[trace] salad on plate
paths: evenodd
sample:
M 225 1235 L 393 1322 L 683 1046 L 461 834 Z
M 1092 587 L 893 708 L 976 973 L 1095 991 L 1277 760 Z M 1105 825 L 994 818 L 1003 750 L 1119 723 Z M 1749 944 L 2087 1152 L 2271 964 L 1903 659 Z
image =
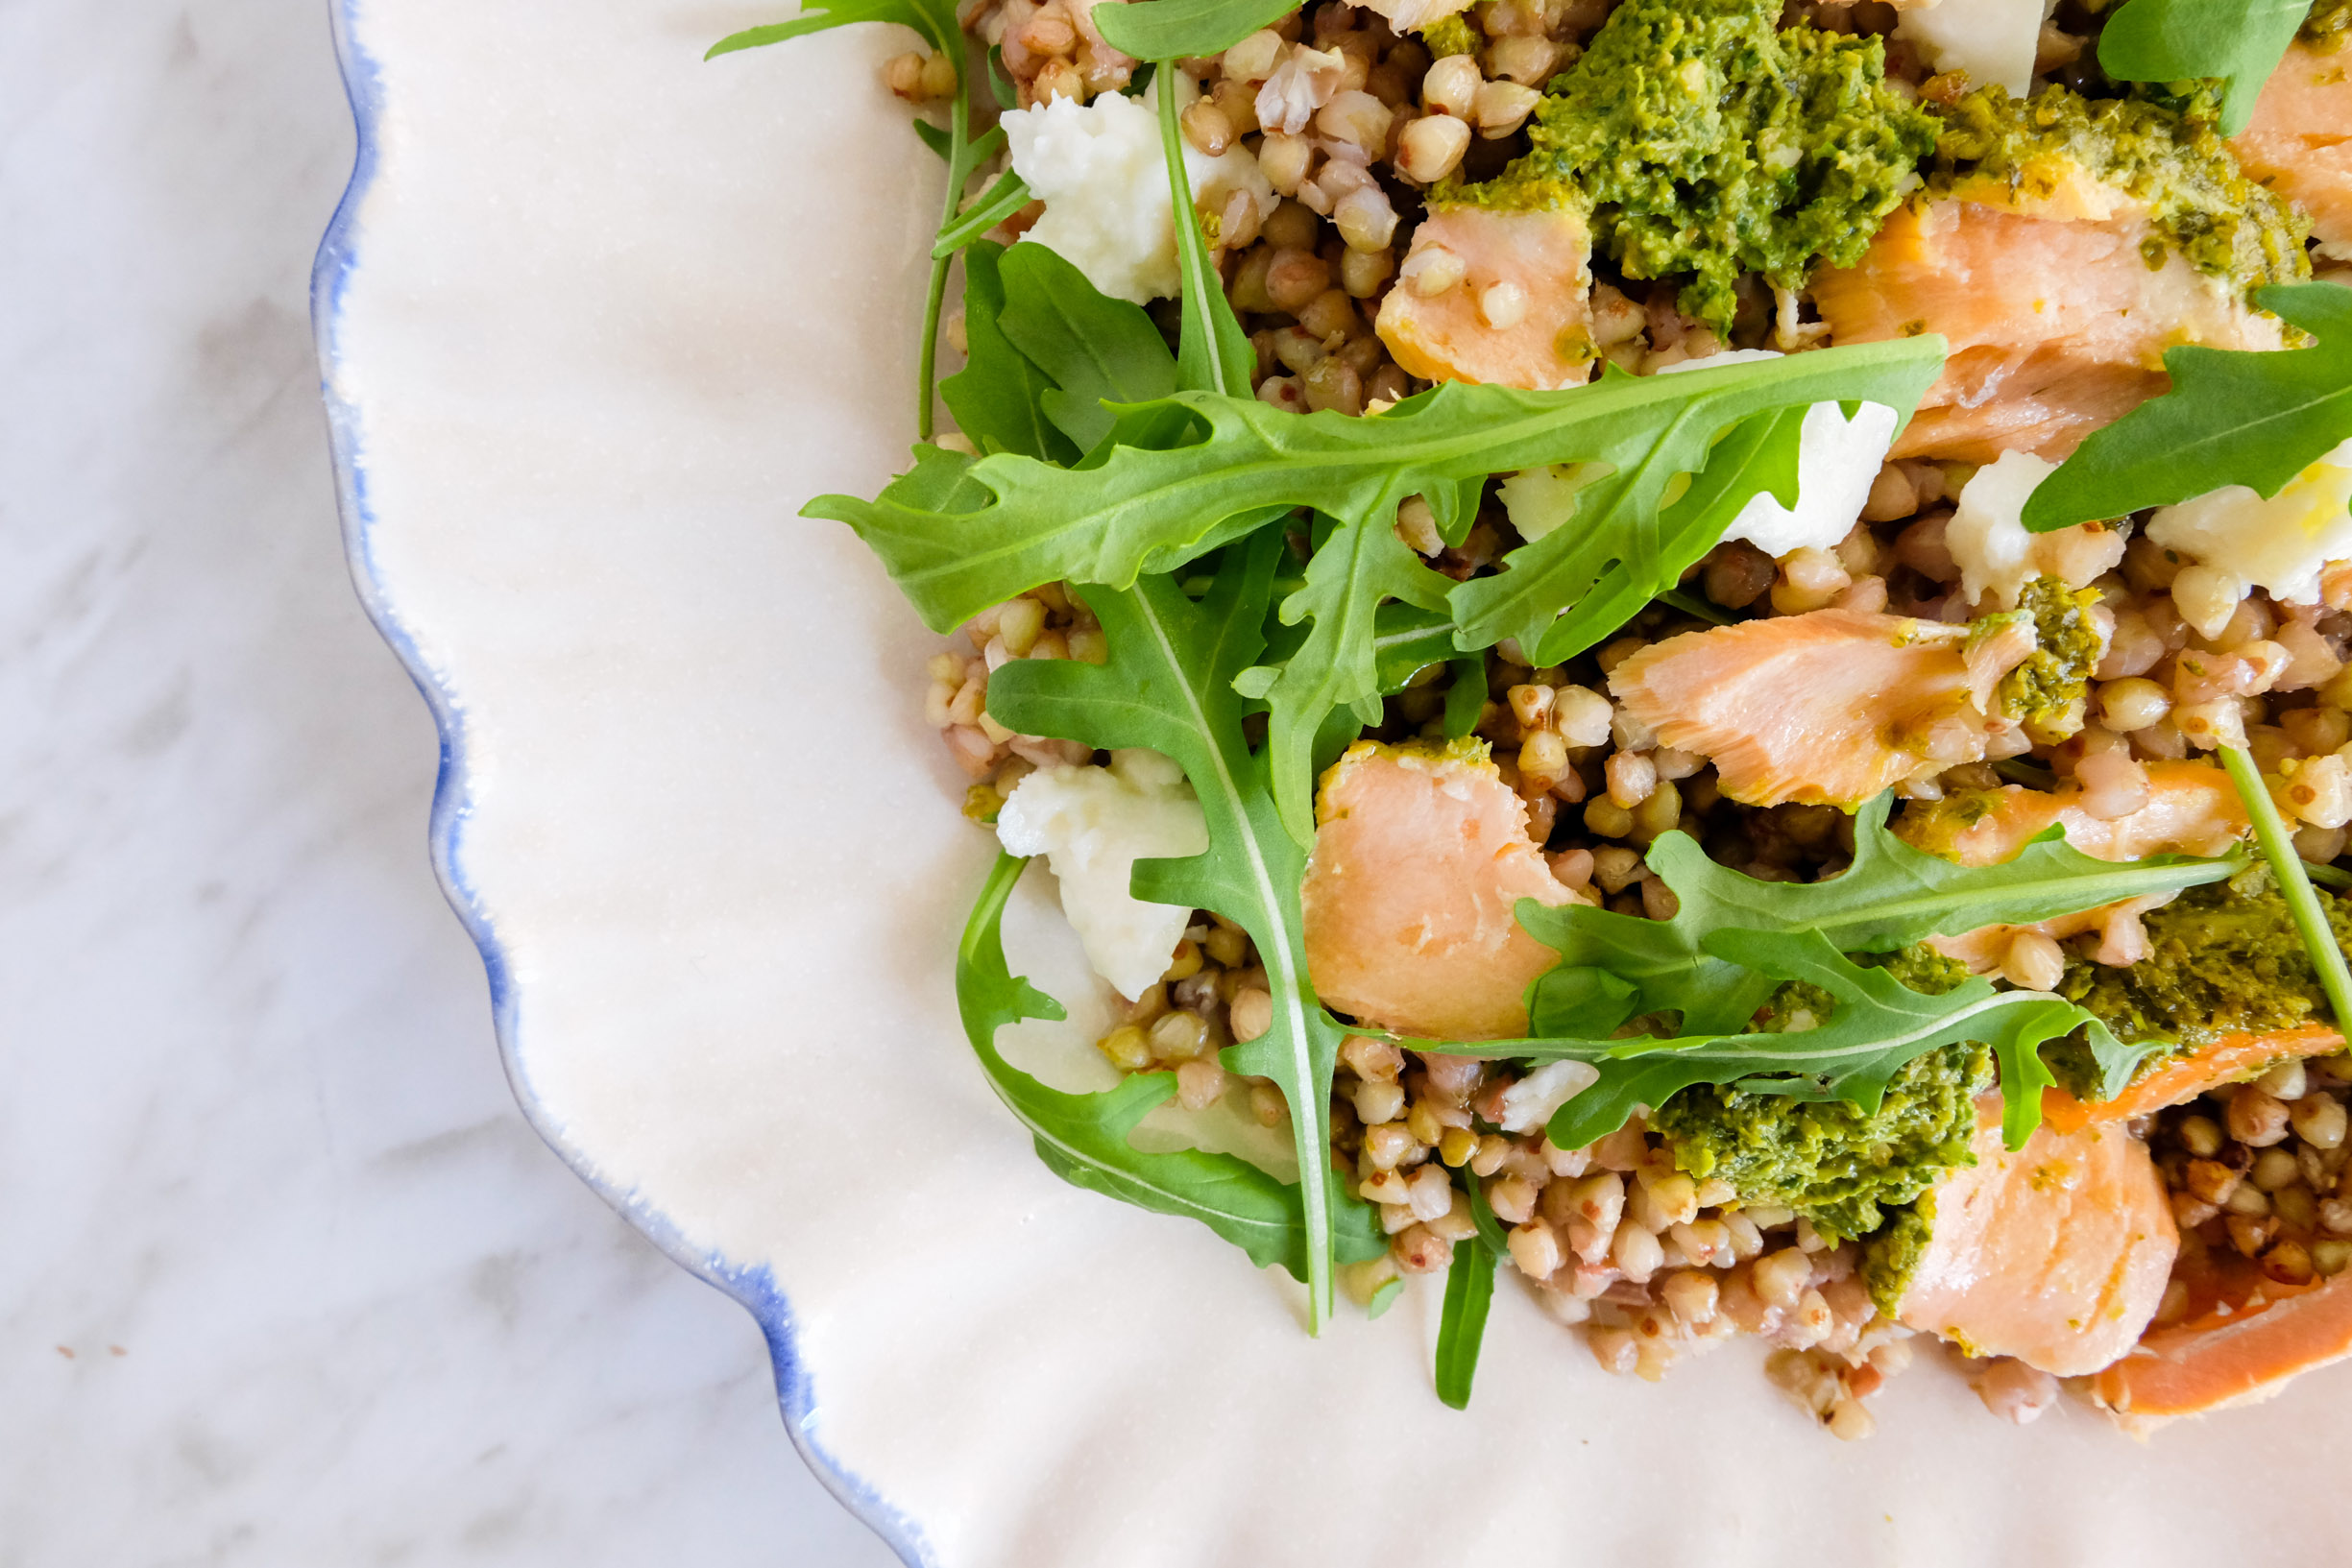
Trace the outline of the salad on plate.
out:
M 1389 1308 L 1412 1274 L 1443 1276 L 1434 1390 L 1467 1405 L 1497 1281 L 1511 1276 L 1611 1371 L 1655 1380 L 1684 1357 L 1754 1336 L 1772 1382 L 1840 1438 L 1868 1435 L 1872 1393 L 1940 1341 L 1998 1416 L 2031 1421 L 2069 1385 L 2133 1432 L 2265 1394 L 2352 1349 L 2351 972 L 2352 866 L 2352 7 L 2343 0 L 845 0 L 721 40 L 714 56 L 866 21 L 918 35 L 884 70 L 947 178 L 924 311 L 911 467 L 873 496 L 819 495 L 805 511 L 854 527 L 935 634 L 924 711 L 970 780 L 962 812 L 1001 843 L 954 963 L 977 1063 L 1055 1173 L 1104 1195 L 1203 1225 L 1299 1284 L 1305 1326 Z M 1000 929 L 1012 885 L 1039 856 L 1118 1015 L 1098 1044 L 1118 1086 L 1073 1094 L 1008 1062 L 998 1031 L 1063 1008 L 1009 968 Z M 1131 1134 L 1221 1117 L 1258 1128 L 1266 1147 Z

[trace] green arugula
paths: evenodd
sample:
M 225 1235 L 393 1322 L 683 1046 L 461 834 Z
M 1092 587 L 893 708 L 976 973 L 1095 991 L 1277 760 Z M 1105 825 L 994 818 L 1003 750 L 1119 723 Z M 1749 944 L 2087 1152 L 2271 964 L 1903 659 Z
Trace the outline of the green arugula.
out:
M 1299 9 L 1299 0 L 1152 0 L 1147 4 L 1130 4 L 1103 9 L 1094 21 L 1109 45 L 1140 60 L 1167 60 L 1214 55 Z
M 2249 121 L 2262 88 L 2295 37 L 2310 9 L 2309 0 L 2129 0 L 2106 23 L 2097 47 L 2099 65 L 2109 77 L 2119 81 L 2172 84 L 2209 78 L 2224 84 L 2219 126 L 2222 135 L 2236 135 Z
M 1063 1180 L 1150 1211 L 1197 1219 L 1248 1254 L 1261 1267 L 1278 1264 L 1303 1283 L 1309 1276 L 1310 1245 L 1297 1188 L 1234 1156 L 1191 1149 L 1152 1152 L 1136 1149 L 1128 1139 L 1137 1123 L 1176 1094 L 1173 1072 L 1133 1074 L 1109 1091 L 1076 1095 L 1053 1089 L 1006 1062 L 993 1045 L 998 1029 L 1025 1019 L 1058 1020 L 1066 1016 L 1058 1003 L 1008 970 L 1000 934 L 1004 907 L 1027 861 L 1001 854 L 968 920 L 958 953 L 957 992 L 960 1018 L 993 1091 L 1031 1131 L 1039 1158 Z M 1370 1208 L 1359 1205 L 1338 1216 L 1337 1254 L 1345 1263 L 1377 1257 L 1387 1244 Z
M 988 712 L 1017 733 L 1070 738 L 1100 747 L 1147 747 L 1176 760 L 1191 783 L 1207 820 L 1209 850 L 1197 857 L 1138 861 L 1131 883 L 1137 899 L 1212 910 L 1241 925 L 1255 942 L 1274 1005 L 1272 1025 L 1257 1039 L 1228 1047 L 1222 1058 L 1231 1071 L 1269 1077 L 1280 1087 L 1289 1106 L 1301 1179 L 1299 1191 L 1306 1236 L 1311 1326 L 1318 1333 L 1332 1309 L 1333 1238 L 1343 1213 L 1360 1203 L 1334 1175 L 1330 1146 L 1329 1092 L 1343 1029 L 1319 1003 L 1308 982 L 1299 900 L 1306 853 L 1281 825 L 1266 784 L 1264 760 L 1252 754 L 1243 729 L 1249 706 L 1231 683 L 1260 653 L 1273 570 L 1285 546 L 1278 532 L 1268 530 L 1224 553 L 1202 599 L 1193 603 L 1170 576 L 1151 576 L 1126 591 L 1094 585 L 1078 591 L 1105 632 L 1107 662 L 1099 666 L 1074 661 L 1018 661 L 1000 667 L 989 683 Z
M 2159 856 L 2121 863 L 2096 859 L 2069 846 L 2055 826 L 2000 864 L 1969 867 L 1919 851 L 1885 827 L 1892 796 L 1881 793 L 1855 812 L 1854 860 L 1838 877 L 1812 883 L 1767 883 L 1714 862 L 1691 836 L 1675 829 L 1658 837 L 1646 861 L 1677 895 L 1681 907 L 1671 920 L 1654 921 L 1572 903 L 1552 908 L 1525 899 L 1517 906 L 1521 926 L 1563 955 L 1561 966 L 1539 977 L 1529 990 L 1530 1025 L 1539 1035 L 1603 1035 L 1639 1014 L 1679 1013 L 1685 1034 L 1736 1036 L 1783 977 L 1743 965 L 1718 952 L 1714 939 L 1723 932 L 1818 933 L 1838 953 L 1890 953 L 1932 935 L 1953 935 L 1995 923 L 2025 924 L 2120 901 L 2222 880 L 2245 868 L 2246 857 Z
M 1250 398 L 1254 352 L 1228 302 L 1221 275 L 1210 263 L 1184 160 L 1177 73 L 1170 62 L 1172 56 L 1151 55 L 1162 90 L 1157 93 L 1164 159 L 1170 184 L 1180 280 L 1180 323 L 1177 357 L 1180 385 L 1191 390 L 1222 393 L 1237 398 Z
M 1111 431 L 1116 418 L 1104 403 L 1139 403 L 1168 397 L 1176 389 L 1176 365 L 1157 327 L 1141 306 L 1101 295 L 1076 267 L 1045 245 L 1031 243 L 1011 246 L 999 264 L 1005 297 L 997 324 L 1004 336 L 1054 383 L 1041 398 L 1042 413 L 1082 452 L 1093 451 Z
M 1467 1188 L 1474 1219 L 1479 1223 L 1479 1233 L 1468 1242 L 1456 1243 L 1448 1271 L 1434 1359 L 1434 1383 L 1440 1400 L 1456 1411 L 1467 1408 L 1500 1263 L 1509 1253 L 1475 1176 L 1467 1177 Z
M 1008 169 L 1000 174 L 978 199 L 950 223 L 941 228 L 931 253 L 935 261 L 966 247 L 1025 205 L 1031 198 L 1031 192 L 1018 174 Z
M 2221 761 L 2249 814 L 2261 851 L 2269 865 L 2292 921 L 2305 945 L 2339 1029 L 2352 1027 L 2352 971 L 2314 891 L 2310 874 L 2294 849 L 2291 832 L 2252 758 L 2240 746 L 2224 745 L 2219 748 Z
M 2352 435 L 2352 291 L 2329 282 L 2268 285 L 2254 292 L 2252 301 L 2317 340 L 2311 348 L 2271 351 L 2231 351 L 2188 345 L 2169 349 L 2164 357 L 2173 388 L 2089 436 L 2072 457 L 2034 490 L 2022 514 L 2027 530 L 2044 532 L 2193 498 L 2227 485 L 2243 485 L 2270 497 L 2308 466 Z
M 982 451 L 1009 451 L 1045 461 L 1075 462 L 1079 448 L 1048 416 L 1043 401 L 1055 389 L 1043 371 L 1008 340 L 1001 326 L 1007 294 L 1002 273 L 1006 248 L 983 241 L 972 244 L 964 255 L 966 360 L 964 369 L 941 382 L 940 393 L 963 434 Z
M 2000 989 L 1977 977 L 1940 996 L 1912 990 L 1887 971 L 1856 965 L 1821 930 L 1718 929 L 1704 938 L 1708 955 L 1775 982 L 1797 981 L 1819 987 L 1836 1000 L 1830 1018 L 1811 1028 L 1752 1033 L 1736 1029 L 1619 1039 L 1558 1037 L 1445 1045 L 1446 1051 L 1498 1059 L 1588 1061 L 1599 1069 L 1599 1080 L 1562 1105 L 1546 1128 L 1556 1146 L 1577 1147 L 1620 1127 L 1638 1105 L 1656 1106 L 1694 1083 L 1728 1083 L 1745 1091 L 1810 1098 L 1840 1098 L 1875 1114 L 1895 1073 L 1925 1051 L 1967 1040 L 1991 1047 L 2000 1067 L 2004 1137 L 2010 1147 L 2021 1147 L 2040 1119 L 2041 1090 L 2055 1081 L 2038 1052 L 2049 1042 L 2083 1029 L 2109 1082 L 2117 1085 L 2156 1044 L 2125 1047 L 2089 1011 L 2043 992 Z
M 1607 462 L 1612 469 L 1578 522 L 1511 553 L 1508 571 L 1453 590 L 1457 646 L 1469 650 L 1515 635 L 1533 653 L 1557 615 L 1590 585 L 1578 579 L 1588 535 L 1607 534 L 1627 571 L 1659 573 L 1658 507 L 1671 478 L 1703 469 L 1715 438 L 1753 414 L 1832 398 L 1879 400 L 1907 412 L 1939 370 L 1944 340 L 1930 335 L 1661 377 L 1612 376 L 1595 385 L 1548 393 L 1451 382 L 1375 416 L 1284 413 L 1253 398 L 1186 391 L 1123 411 L 1122 420 L 1161 421 L 1186 433 L 1164 447 L 1115 446 L 1072 470 L 1007 453 L 945 462 L 918 447 L 917 466 L 871 501 L 835 494 L 814 498 L 803 515 L 848 522 L 875 551 L 927 623 L 941 632 L 1011 596 L 1055 579 L 1126 588 L 1144 570 L 1168 570 L 1227 538 L 1232 520 L 1308 506 L 1345 524 L 1390 523 L 1404 497 L 1421 494 L 1446 531 L 1457 527 L 1491 473 L 1564 462 Z

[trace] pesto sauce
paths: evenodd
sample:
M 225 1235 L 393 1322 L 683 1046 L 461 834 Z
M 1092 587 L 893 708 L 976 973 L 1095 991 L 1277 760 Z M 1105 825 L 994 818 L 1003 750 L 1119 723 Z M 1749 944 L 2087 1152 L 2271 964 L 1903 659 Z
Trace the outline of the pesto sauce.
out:
M 1454 13 L 1432 22 L 1418 31 L 1419 37 L 1435 59 L 1460 55 L 1475 55 L 1479 48 L 1479 36 L 1462 13 Z
M 1894 1211 L 1885 1225 L 1868 1240 L 1863 1248 L 1859 1272 L 1879 1312 L 1892 1319 L 1931 1239 L 1935 1195 L 1930 1192 L 1922 1194 L 1913 1204 Z
M 1918 182 L 1918 166 L 1936 147 L 1936 121 L 1885 84 L 1882 40 L 1826 33 L 1807 25 L 1777 30 L 1781 0 L 1621 0 L 1572 69 L 1554 79 L 1530 129 L 1531 150 L 1493 181 L 1435 191 L 1435 200 L 1515 209 L 1575 207 L 1590 212 L 1597 245 L 1633 279 L 1694 274 L 1680 297 L 1682 310 L 1722 331 L 1735 310 L 1734 285 L 1741 273 L 1756 270 L 1782 287 L 1801 287 L 1817 258 L 1847 266 L 1857 260 L 1884 218 Z
M 2352 0 L 2317 0 L 2309 12 L 2300 34 L 2302 40 L 2312 47 L 2322 52 L 2332 52 L 2342 45 L 2348 29 L 2352 29 Z
M 2207 275 L 2228 277 L 2243 289 L 2308 277 L 2308 221 L 2299 210 L 2246 176 L 2209 118 L 2135 97 L 2091 102 L 2062 85 L 2049 84 L 2020 100 L 1997 84 L 1980 88 L 1944 109 L 1929 193 L 1946 194 L 1969 180 L 1992 178 L 2023 197 L 2050 194 L 2075 170 L 2123 192 L 2146 206 L 2157 236 L 2146 257 L 2151 268 L 2162 266 L 2168 246 Z
M 2018 612 L 2032 616 L 2038 641 L 2034 653 L 2000 680 L 1997 694 L 2000 712 L 2024 724 L 2037 742 L 2052 744 L 2080 730 L 2088 679 L 2103 654 L 2103 640 L 2088 615 L 2100 597 L 2096 589 L 2071 592 L 2059 578 L 2045 575 L 2027 584 L 2020 592 Z
M 1974 1098 L 1994 1081 L 1992 1056 L 1983 1045 L 1964 1043 L 1933 1049 L 1905 1064 L 1890 1081 L 1879 1110 L 1867 1113 L 1847 1102 L 1748 1092 L 1729 1085 L 1699 1085 L 1681 1091 L 1657 1112 L 1650 1124 L 1665 1139 L 1679 1168 L 1699 1178 L 1719 1177 L 1731 1183 L 1744 1203 L 1783 1205 L 1805 1216 L 1825 1235 L 1854 1239 L 1879 1229 L 1889 1209 L 1917 1200 L 1946 1170 L 1975 1163 L 1969 1147 L 1976 1124 Z M 1967 967 L 1920 946 L 1884 957 L 1855 955 L 1858 962 L 1880 964 L 1907 986 L 1939 995 L 1967 979 Z M 1776 1032 L 1827 1020 L 1835 1002 L 1826 992 L 1793 981 L 1777 991 L 1754 1025 L 1758 1032 Z
M 2267 871 L 2258 870 L 2224 882 L 2194 888 L 2143 918 L 2151 944 L 2149 956 L 2127 969 L 2071 958 L 2057 993 L 2096 1014 L 2123 1043 L 2167 1042 L 2177 1049 L 2151 1054 L 2139 1070 L 2144 1074 L 2167 1059 L 2226 1035 L 2294 1027 L 2328 1017 L 2316 974 L 2282 897 L 2268 884 Z M 2045 1060 L 2069 1091 L 2083 1098 L 2097 1098 L 2098 1074 L 2085 1047 L 2071 1041 L 2045 1049 Z M 2340 945 L 2352 947 L 2352 905 L 2316 889 Z

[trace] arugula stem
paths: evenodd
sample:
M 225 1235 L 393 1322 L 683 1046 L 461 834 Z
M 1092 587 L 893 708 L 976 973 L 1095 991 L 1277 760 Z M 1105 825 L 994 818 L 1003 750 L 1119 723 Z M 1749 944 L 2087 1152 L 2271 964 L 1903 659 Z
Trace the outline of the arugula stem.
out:
M 953 255 L 934 255 L 927 293 L 918 369 L 919 396 L 916 423 L 918 440 L 930 441 L 935 429 L 937 343 L 948 274 Z M 975 164 L 970 130 L 970 74 L 959 69 L 958 89 L 950 107 L 948 172 L 939 229 L 944 229 L 956 223 L 964 186 Z
M 2251 758 L 2243 748 L 2225 745 L 2219 748 L 2221 760 L 2247 809 L 2259 844 L 2273 872 L 2293 921 L 2307 948 L 2340 1031 L 2352 1031 L 2352 974 L 2279 810 Z
M 2335 865 L 2305 861 L 2303 865 L 2306 875 L 2316 884 L 2340 892 L 2352 889 L 2352 873 Z

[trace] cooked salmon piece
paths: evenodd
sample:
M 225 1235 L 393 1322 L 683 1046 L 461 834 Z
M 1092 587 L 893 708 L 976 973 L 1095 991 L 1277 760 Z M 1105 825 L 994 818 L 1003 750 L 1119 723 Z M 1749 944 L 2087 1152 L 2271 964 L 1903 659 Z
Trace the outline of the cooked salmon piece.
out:
M 2230 143 L 2249 175 L 2299 205 L 2309 217 L 2322 255 L 2352 259 L 2352 52 L 2322 54 L 2298 41 L 2265 84 L 2249 123 Z
M 1560 956 L 1518 926 L 1515 908 L 1523 897 L 1557 906 L 1580 896 L 1555 879 L 1529 834 L 1526 808 L 1477 743 L 1398 748 L 1359 740 L 1325 774 L 1319 792 L 1317 836 L 1302 887 L 1305 948 L 1312 984 L 1324 1003 L 1371 1025 L 1417 1037 L 1467 1040 L 1511 1037 L 1526 1032 L 1525 991 Z
M 2352 1355 L 2352 1275 L 2339 1275 L 2316 1285 L 2291 1286 L 2261 1279 L 2243 1299 L 2225 1302 L 2189 1321 L 2148 1333 L 2132 1352 L 2100 1372 L 2092 1386 L 2094 1395 L 2128 1433 L 2142 1437 L 2170 1419 L 2265 1400 L 2277 1394 L 2294 1375 Z
M 2096 1122 L 2119 1122 L 2190 1100 L 2219 1087 L 2252 1078 L 2288 1056 L 2330 1055 L 2344 1048 L 2344 1035 L 2329 1025 L 2309 1025 L 2291 1029 L 2226 1035 L 2155 1067 L 2111 1100 L 2086 1104 L 2060 1088 L 2044 1091 L 2043 1120 L 2063 1133 Z
M 2085 1375 L 2109 1365 L 2130 1350 L 2162 1301 L 2179 1241 L 2163 1184 L 2146 1146 L 2118 1127 L 2088 1127 L 2067 1135 L 2045 1124 L 2014 1154 L 2002 1146 L 2000 1096 L 1994 1091 L 1977 1099 L 1976 1166 L 1951 1170 L 1933 1188 L 1930 1237 L 1900 1303 L 1899 1321 L 1954 1341 L 1972 1356 L 2010 1356 L 2055 1376 Z
M 2100 943 L 2093 955 L 2097 963 L 2127 966 L 2146 956 L 2150 949 L 2140 916 L 2178 896 L 2168 892 L 2108 904 L 2033 923 L 1990 925 L 1952 936 L 1928 937 L 1928 946 L 1968 965 L 1972 973 L 1987 974 L 2000 967 L 2012 942 L 2022 933 L 2036 932 L 2059 941 L 2097 931 Z
M 2081 809 L 2082 788 L 2071 781 L 2051 792 L 2012 785 L 1906 807 L 1894 831 L 1916 848 L 1974 867 L 2012 859 L 2027 842 L 2055 823 L 2063 826 L 2068 844 L 2089 856 L 2116 862 L 2165 853 L 2219 856 L 2251 830 L 2244 807 L 2221 768 L 2204 762 L 2156 760 L 2146 763 L 2149 791 L 2146 804 L 2122 817 L 2101 820 Z
M 1572 211 L 1520 211 L 1454 206 L 1437 208 L 1416 229 L 1398 285 L 1390 290 L 1376 319 L 1376 331 L 1400 368 L 1421 379 L 1493 384 L 1530 390 L 1547 390 L 1586 383 L 1595 358 L 1589 330 L 1590 238 L 1584 216 Z M 1432 295 L 1419 293 L 1422 282 L 1451 276 L 1459 266 L 1459 280 Z
M 1827 609 L 1683 634 L 1644 647 L 1617 666 L 1611 678 L 1611 691 L 1666 745 L 1707 756 L 1716 764 L 1723 794 L 1754 807 L 1794 802 L 1853 807 L 1936 760 L 1947 766 L 1983 757 L 1986 739 L 2007 724 L 1985 717 L 1997 682 L 2035 648 L 2030 630 L 2018 626 L 1968 647 L 1971 628 L 1859 610 Z
M 2277 321 L 2254 313 L 2228 280 L 2204 275 L 2172 251 L 2152 270 L 2143 251 L 2155 233 L 2137 205 L 2093 181 L 2060 183 L 2025 209 L 1993 190 L 1961 186 L 1951 197 L 1914 203 L 1894 212 L 1855 268 L 1822 270 L 1813 285 L 1817 305 L 1836 343 L 1864 343 L 1935 331 L 1948 338 L 1951 355 L 1891 454 L 1985 464 L 2011 448 L 2060 461 L 2086 436 L 2169 388 L 2162 350 L 2186 342 L 2234 350 L 2282 348 Z

